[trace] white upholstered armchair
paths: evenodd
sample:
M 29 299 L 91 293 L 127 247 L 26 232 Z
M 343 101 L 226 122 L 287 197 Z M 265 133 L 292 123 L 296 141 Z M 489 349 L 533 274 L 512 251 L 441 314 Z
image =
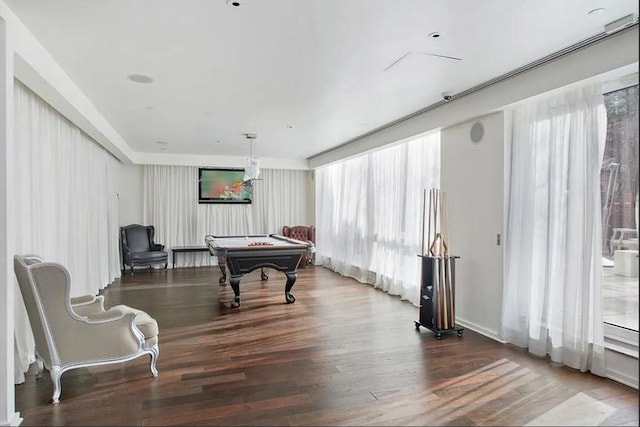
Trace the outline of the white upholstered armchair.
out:
M 62 265 L 51 262 L 44 262 L 36 255 L 16 256 L 14 258 L 14 269 L 24 301 L 35 340 L 36 360 L 38 364 L 38 378 L 42 374 L 43 365 L 49 370 L 53 386 L 52 403 L 58 403 L 61 392 L 61 374 L 72 369 L 127 361 L 146 354 L 151 356 L 150 368 L 153 376 L 157 376 L 156 362 L 159 354 L 157 322 L 146 313 L 121 304 L 104 311 L 102 296 L 85 296 L 70 298 L 70 276 L 68 270 Z

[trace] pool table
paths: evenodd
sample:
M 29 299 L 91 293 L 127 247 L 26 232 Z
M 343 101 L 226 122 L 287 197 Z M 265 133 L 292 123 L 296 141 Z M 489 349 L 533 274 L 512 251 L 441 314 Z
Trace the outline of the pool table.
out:
M 240 282 L 243 275 L 259 268 L 262 268 L 261 279 L 266 281 L 268 277 L 263 268 L 272 268 L 284 272 L 287 278 L 285 286 L 285 303 L 295 303 L 295 298 L 291 291 L 297 277 L 297 269 L 303 255 L 307 253 L 313 253 L 315 249 L 313 243 L 301 241 L 275 234 L 265 235 L 227 236 L 205 235 L 205 242 L 211 254 L 217 257 L 222 273 L 220 283 L 224 283 L 226 279 L 225 263 L 230 273 L 230 283 L 235 295 L 230 305 L 233 309 L 240 306 Z

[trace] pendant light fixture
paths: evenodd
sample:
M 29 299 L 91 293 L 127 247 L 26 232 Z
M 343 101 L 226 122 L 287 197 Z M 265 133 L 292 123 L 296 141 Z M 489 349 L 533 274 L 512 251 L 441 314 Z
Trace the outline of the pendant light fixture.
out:
M 245 137 L 249 140 L 250 146 L 250 156 L 247 160 L 247 163 L 245 169 L 244 182 L 250 182 L 259 179 L 260 172 L 259 165 L 259 159 L 254 158 L 253 153 L 253 141 L 257 138 L 257 134 L 253 133 L 244 133 Z

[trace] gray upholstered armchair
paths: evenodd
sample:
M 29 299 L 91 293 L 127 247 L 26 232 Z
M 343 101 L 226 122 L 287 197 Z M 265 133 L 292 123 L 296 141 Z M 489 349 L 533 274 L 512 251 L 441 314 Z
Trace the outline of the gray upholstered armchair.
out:
M 158 374 L 156 366 L 159 353 L 158 340 L 158 323 L 145 312 L 120 304 L 105 311 L 102 296 L 86 296 L 70 298 L 70 276 L 68 270 L 62 265 L 51 262 L 44 262 L 36 255 L 14 255 L 14 269 L 25 305 L 34 337 L 39 379 L 45 366 L 49 372 L 53 385 L 52 403 L 58 403 L 61 392 L 61 374 L 72 369 L 129 361 L 142 355 L 150 355 L 151 361 L 150 369 L 154 378 Z
M 155 243 L 154 240 L 155 229 L 153 225 L 144 226 L 137 224 L 120 227 L 120 232 L 121 248 L 123 264 L 123 274 L 127 264 L 130 268 L 130 273 L 133 274 L 134 266 L 140 265 L 149 266 L 156 264 L 164 264 L 164 268 L 167 269 L 168 259 L 168 254 L 164 249 L 164 245 Z

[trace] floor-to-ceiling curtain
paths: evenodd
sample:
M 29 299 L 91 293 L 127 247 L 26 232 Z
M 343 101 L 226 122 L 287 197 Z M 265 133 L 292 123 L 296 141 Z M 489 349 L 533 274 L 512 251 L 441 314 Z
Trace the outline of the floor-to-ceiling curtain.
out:
M 419 288 L 420 274 L 419 257 L 422 243 L 423 193 L 425 189 L 439 188 L 440 162 L 440 133 L 436 132 L 321 168 L 316 170 L 316 191 L 317 245 L 316 262 L 342 274 L 373 285 L 393 295 L 398 295 L 414 304 L 419 304 Z
M 155 225 L 156 233 L 156 242 L 164 244 L 169 251 L 172 246 L 204 245 L 204 236 L 208 234 L 219 235 L 267 234 L 280 233 L 284 225 L 310 225 L 310 187 L 311 171 L 305 170 L 266 169 L 260 170 L 260 179 L 253 181 L 253 198 L 251 204 L 199 204 L 197 191 L 198 167 L 181 166 L 146 165 L 143 172 L 143 215 L 145 224 Z M 208 254 L 193 254 L 176 260 L 176 266 L 199 266 L 211 263 Z
M 604 375 L 604 358 L 602 308 L 601 236 L 600 189 L 599 177 L 606 132 L 606 114 L 599 85 L 590 85 L 526 104 L 511 111 L 513 118 L 505 259 L 505 282 L 501 332 L 502 338 L 539 356 L 549 355 L 552 360 L 580 370 Z
M 119 267 L 117 201 L 115 174 L 118 161 L 109 153 L 24 85 L 16 81 L 14 87 L 14 167 L 12 208 L 15 212 L 14 239 L 13 246 L 17 254 L 35 253 L 47 260 L 61 263 L 69 270 L 71 279 L 71 296 L 89 294 L 94 295 L 120 275 Z M 24 381 L 23 374 L 33 360 L 33 340 L 19 289 L 16 284 L 15 332 L 16 352 L 16 383 Z

